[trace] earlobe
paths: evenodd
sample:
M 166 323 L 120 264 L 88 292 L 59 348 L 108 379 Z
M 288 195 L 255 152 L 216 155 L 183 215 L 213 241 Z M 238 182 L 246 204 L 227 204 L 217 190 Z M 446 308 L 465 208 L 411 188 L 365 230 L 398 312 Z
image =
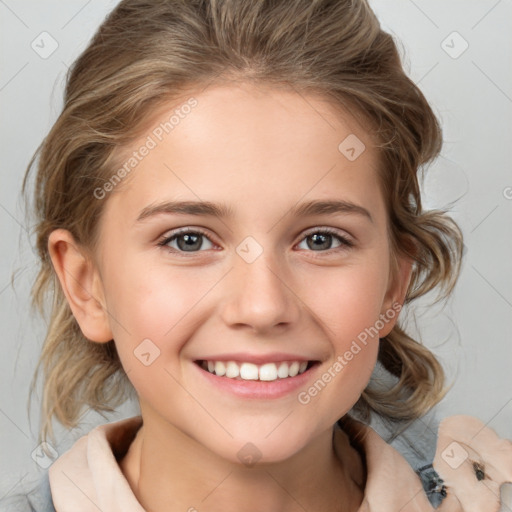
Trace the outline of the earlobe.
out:
M 386 321 L 384 327 L 379 330 L 379 338 L 383 338 L 389 334 L 397 322 L 398 315 L 404 303 L 412 275 L 413 265 L 413 260 L 406 258 L 398 258 L 396 271 L 394 273 L 394 278 L 390 284 L 383 305 L 381 312 L 381 320 L 384 315 Z
M 112 338 L 112 332 L 109 324 L 101 280 L 97 269 L 91 259 L 75 240 L 73 236 L 69 231 L 62 229 L 56 229 L 49 235 L 48 248 L 52 263 L 65 296 L 84 336 L 88 339 L 95 342 L 109 342 Z

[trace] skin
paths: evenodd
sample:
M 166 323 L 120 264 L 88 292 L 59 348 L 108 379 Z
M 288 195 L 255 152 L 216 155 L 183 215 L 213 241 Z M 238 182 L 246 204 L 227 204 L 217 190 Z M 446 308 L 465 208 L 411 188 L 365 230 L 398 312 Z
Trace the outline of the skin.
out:
M 377 177 L 378 155 L 368 130 L 318 96 L 254 85 L 234 84 L 212 86 L 193 95 L 199 103 L 137 166 L 130 176 L 108 196 L 100 223 L 98 245 L 93 253 L 75 243 L 69 232 L 59 229 L 50 234 L 49 247 L 52 261 L 73 312 L 86 338 L 99 343 L 114 339 L 125 371 L 137 391 L 144 423 L 120 465 L 141 505 L 151 511 L 176 510 L 201 509 L 229 511 L 358 510 L 363 498 L 363 488 L 353 480 L 362 463 L 347 454 L 338 458 L 332 449 L 333 424 L 353 406 L 368 383 L 377 358 L 378 338 L 371 339 L 308 405 L 298 402 L 297 392 L 272 400 L 239 398 L 208 384 L 198 373 L 194 360 L 229 352 L 269 353 L 287 352 L 320 361 L 304 390 L 327 371 L 364 329 L 371 326 L 396 303 L 402 304 L 410 277 L 411 262 L 399 259 L 399 274 L 391 276 L 387 215 Z M 234 211 L 232 219 L 163 213 L 136 221 L 145 208 L 170 200 L 226 202 Z M 288 213 L 300 201 L 342 199 L 365 208 L 372 218 L 351 211 L 302 217 Z M 182 227 L 201 228 L 208 234 L 196 252 L 181 252 L 177 239 L 164 248 L 157 243 Z M 349 134 L 355 134 L 367 147 L 355 161 L 349 161 L 337 148 Z M 159 356 L 147 367 L 133 353 L 143 339 L 150 339 L 161 351 Z M 317 250 L 310 237 L 321 228 L 331 228 L 354 244 L 350 248 L 334 236 Z M 264 252 L 249 264 L 235 249 L 250 235 Z M 243 465 L 236 454 L 248 441 L 257 447 L 262 457 L 252 468 Z M 176 105 L 167 105 L 154 116 L 152 127 L 169 118 Z M 121 157 L 140 147 L 152 131 L 146 131 Z M 379 338 L 389 334 L 398 315 L 379 330 Z

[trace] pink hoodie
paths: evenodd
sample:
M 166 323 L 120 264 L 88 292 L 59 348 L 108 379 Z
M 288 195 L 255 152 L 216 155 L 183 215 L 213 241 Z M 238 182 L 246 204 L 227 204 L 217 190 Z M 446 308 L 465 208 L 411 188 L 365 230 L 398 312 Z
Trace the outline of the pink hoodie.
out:
M 508 485 L 500 499 L 500 485 L 512 481 L 512 441 L 498 437 L 493 430 L 474 417 L 458 415 L 445 418 L 439 426 L 436 452 L 433 462 L 433 468 L 441 479 L 444 498 L 437 510 L 430 504 L 419 476 L 397 450 L 385 442 L 372 428 L 352 419 L 348 419 L 345 430 L 335 427 L 334 448 L 338 454 L 357 447 L 365 461 L 367 474 L 363 502 L 358 512 L 487 512 L 512 511 L 512 496 Z M 49 475 L 52 497 L 56 512 L 145 512 L 133 493 L 116 460 L 124 455 L 142 423 L 142 418 L 139 416 L 97 427 L 81 438 L 50 467 Z M 364 483 L 364 474 L 359 474 L 360 483 Z

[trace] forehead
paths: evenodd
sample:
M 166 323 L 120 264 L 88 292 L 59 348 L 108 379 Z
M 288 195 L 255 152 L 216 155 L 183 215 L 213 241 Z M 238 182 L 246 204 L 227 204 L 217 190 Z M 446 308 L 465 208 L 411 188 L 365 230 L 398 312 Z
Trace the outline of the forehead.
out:
M 353 194 L 378 194 L 377 175 L 378 158 L 370 132 L 343 107 L 334 105 L 321 95 L 246 83 L 230 83 L 192 92 L 180 101 L 161 106 L 151 117 L 139 139 L 121 150 L 116 164 L 130 170 L 129 175 L 108 200 L 109 208 L 123 206 L 131 211 L 142 208 L 153 202 L 174 198 L 215 201 L 217 197 L 238 205 L 270 205 L 286 200 L 296 202 L 307 195 L 327 197 L 334 189 L 341 187 Z

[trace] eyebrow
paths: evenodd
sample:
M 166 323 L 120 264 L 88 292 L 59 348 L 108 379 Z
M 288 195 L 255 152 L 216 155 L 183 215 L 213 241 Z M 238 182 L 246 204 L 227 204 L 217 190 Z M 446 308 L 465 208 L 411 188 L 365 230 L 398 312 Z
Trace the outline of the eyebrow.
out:
M 199 216 L 210 216 L 223 219 L 232 218 L 234 215 L 234 210 L 227 205 L 220 203 L 219 204 L 206 201 L 167 201 L 146 207 L 142 210 L 137 219 L 138 223 L 150 217 L 162 214 L 194 215 Z M 373 219 L 369 211 L 363 207 L 348 201 L 340 200 L 316 200 L 302 203 L 294 206 L 288 213 L 293 216 L 303 217 L 308 216 L 334 214 L 338 213 L 355 214 L 365 217 L 373 223 Z

